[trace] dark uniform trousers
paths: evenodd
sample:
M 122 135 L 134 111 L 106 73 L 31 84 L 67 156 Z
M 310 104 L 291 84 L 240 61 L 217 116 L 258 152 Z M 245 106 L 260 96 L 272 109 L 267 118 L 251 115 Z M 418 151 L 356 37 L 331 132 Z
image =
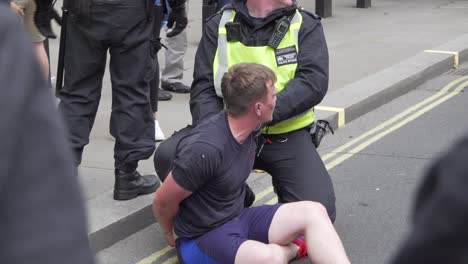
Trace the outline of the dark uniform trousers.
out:
M 263 146 L 255 161 L 254 168 L 264 170 L 272 176 L 272 182 L 274 189 L 278 196 L 278 201 L 283 203 L 306 200 L 320 202 L 326 208 L 331 220 L 334 221 L 336 217 L 335 198 L 333 185 L 330 177 L 312 141 L 311 135 L 306 128 L 279 135 L 265 135 L 266 141 Z
M 155 71 L 155 55 L 151 46 L 151 34 L 153 21 L 149 18 L 145 0 L 93 0 L 88 16 L 78 15 L 72 12 L 68 24 L 65 61 L 65 79 L 64 86 L 59 95 L 61 102 L 59 107 L 65 118 L 69 131 L 71 145 L 75 153 L 76 165 L 80 164 L 83 147 L 89 143 L 89 137 L 100 101 L 103 75 L 105 71 L 107 52 L 111 55 L 109 64 L 112 86 L 112 111 L 110 121 L 110 132 L 116 139 L 114 150 L 115 167 L 128 170 L 135 169 L 137 161 L 149 158 L 154 151 L 155 146 L 154 137 L 154 123 L 151 110 L 149 95 L 149 81 L 153 78 Z

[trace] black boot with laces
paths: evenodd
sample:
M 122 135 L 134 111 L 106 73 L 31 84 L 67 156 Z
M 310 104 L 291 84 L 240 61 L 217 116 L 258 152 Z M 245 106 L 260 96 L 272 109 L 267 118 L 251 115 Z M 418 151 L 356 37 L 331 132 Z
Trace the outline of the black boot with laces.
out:
M 135 198 L 140 195 L 143 195 L 153 193 L 160 185 L 159 178 L 155 175 L 147 175 L 143 176 L 135 170 L 128 172 L 123 170 L 117 169 L 115 171 L 114 200 L 127 200 Z

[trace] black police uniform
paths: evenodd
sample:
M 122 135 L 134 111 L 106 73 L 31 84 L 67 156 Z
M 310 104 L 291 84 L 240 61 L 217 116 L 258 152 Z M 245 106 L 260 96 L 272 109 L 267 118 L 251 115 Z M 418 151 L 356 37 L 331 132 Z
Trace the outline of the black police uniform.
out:
M 63 114 L 69 131 L 69 138 L 74 154 L 76 166 L 80 164 L 84 146 L 88 144 L 90 134 L 97 112 L 101 95 L 102 81 L 105 69 L 107 53 L 110 52 L 110 71 L 112 86 L 112 109 L 110 121 L 110 132 L 115 138 L 114 154 L 116 181 L 114 199 L 130 199 L 142 194 L 154 191 L 157 183 L 156 177 L 141 177 L 136 171 L 138 161 L 149 158 L 155 150 L 154 125 L 149 97 L 149 83 L 155 72 L 155 53 L 151 41 L 153 0 L 74 0 L 70 3 L 70 15 L 67 26 L 64 87 L 59 92 L 60 103 L 59 108 Z

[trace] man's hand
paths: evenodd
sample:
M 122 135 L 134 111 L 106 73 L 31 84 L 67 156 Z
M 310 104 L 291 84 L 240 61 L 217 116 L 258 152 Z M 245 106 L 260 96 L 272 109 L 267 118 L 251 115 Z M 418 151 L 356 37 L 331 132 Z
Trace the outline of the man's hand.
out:
M 175 239 L 173 233 L 174 232 L 166 232 L 165 235 L 166 240 L 169 246 L 174 247 L 175 247 Z
M 21 17 L 24 17 L 24 11 L 17 5 L 12 1 L 10 1 L 10 9 L 16 14 Z
M 188 23 L 187 15 L 186 11 L 186 7 L 185 3 L 183 3 L 178 6 L 174 7 L 170 6 L 172 7 L 168 20 L 167 26 L 169 29 L 166 35 L 168 38 L 173 37 L 181 33 L 186 27 Z

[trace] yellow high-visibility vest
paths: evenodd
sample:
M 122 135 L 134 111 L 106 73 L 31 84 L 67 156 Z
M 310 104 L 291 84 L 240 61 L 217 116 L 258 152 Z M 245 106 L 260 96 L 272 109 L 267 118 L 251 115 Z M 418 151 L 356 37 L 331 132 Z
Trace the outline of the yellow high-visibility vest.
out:
M 246 46 L 238 41 L 227 42 L 227 37 L 225 24 L 229 22 L 233 22 L 236 14 L 235 10 L 227 9 L 223 11 L 218 30 L 218 43 L 213 66 L 213 77 L 216 94 L 222 98 L 221 87 L 221 82 L 223 75 L 227 71 L 230 66 L 240 63 L 258 63 L 269 67 L 276 75 L 277 80 L 275 85 L 279 94 L 289 81 L 294 78 L 295 73 L 297 66 L 297 55 L 299 51 L 298 42 L 298 36 L 302 21 L 302 16 L 298 9 L 291 20 L 289 29 L 281 41 L 276 50 L 269 46 Z M 314 122 L 315 116 L 313 108 L 301 114 L 264 129 L 263 133 L 274 134 L 281 134 L 296 130 L 307 126 Z

